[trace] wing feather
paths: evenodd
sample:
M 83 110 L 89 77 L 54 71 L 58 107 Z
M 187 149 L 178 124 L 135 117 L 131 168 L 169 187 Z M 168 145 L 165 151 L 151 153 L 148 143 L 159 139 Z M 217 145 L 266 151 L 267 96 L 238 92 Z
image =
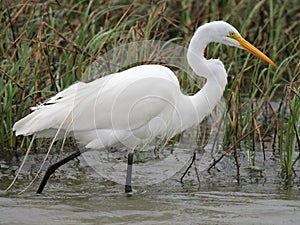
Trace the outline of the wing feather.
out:
M 166 112 L 171 113 L 170 108 L 175 107 L 177 97 L 181 93 L 177 78 L 172 71 L 165 67 L 157 65 L 142 65 L 119 73 L 113 74 L 107 76 L 88 83 L 79 82 L 58 93 L 43 104 L 37 106 L 32 108 L 33 112 L 16 123 L 12 129 L 16 131 L 16 135 L 27 135 L 36 134 L 39 136 L 53 136 L 58 129 L 64 132 L 70 132 L 77 133 L 77 138 L 86 143 L 90 143 L 96 139 L 95 135 L 100 136 L 102 129 L 104 134 L 108 133 L 111 139 L 114 132 L 124 135 L 138 130 L 141 134 L 141 128 L 147 126 L 153 118 L 167 115 Z

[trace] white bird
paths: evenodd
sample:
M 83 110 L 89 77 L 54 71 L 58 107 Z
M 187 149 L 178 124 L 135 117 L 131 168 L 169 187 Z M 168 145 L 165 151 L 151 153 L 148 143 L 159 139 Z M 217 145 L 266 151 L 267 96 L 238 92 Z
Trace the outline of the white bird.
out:
M 133 152 L 136 147 L 150 142 L 157 136 L 169 138 L 202 121 L 204 117 L 211 112 L 222 96 L 227 82 L 227 75 L 222 62 L 217 59 L 204 59 L 204 51 L 209 42 L 215 42 L 245 49 L 271 64 L 276 66 L 270 59 L 244 39 L 233 26 L 223 21 L 215 21 L 203 25 L 198 28 L 192 38 L 189 45 L 187 55 L 188 62 L 193 71 L 198 75 L 206 78 L 206 83 L 202 89 L 193 96 L 184 95 L 181 91 L 177 77 L 169 68 L 159 65 L 147 65 L 137 66 L 122 72 L 111 74 L 88 83 L 79 82 L 58 93 L 43 104 L 33 108 L 33 112 L 17 122 L 13 128 L 17 135 L 34 135 L 38 137 L 53 137 L 60 138 L 72 135 L 85 146 L 85 150 L 76 152 L 70 156 L 51 166 L 48 170 L 37 192 L 41 193 L 49 177 L 58 167 L 76 157 L 88 149 L 101 149 L 121 144 L 129 148 L 127 173 L 125 190 L 128 194 L 132 191 L 131 180 Z

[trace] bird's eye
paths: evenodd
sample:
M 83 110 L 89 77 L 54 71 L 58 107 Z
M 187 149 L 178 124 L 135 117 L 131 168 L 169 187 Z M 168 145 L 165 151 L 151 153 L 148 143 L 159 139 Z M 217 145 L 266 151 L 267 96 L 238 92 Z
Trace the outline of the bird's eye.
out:
M 229 36 L 231 37 L 234 36 L 234 32 L 229 32 Z

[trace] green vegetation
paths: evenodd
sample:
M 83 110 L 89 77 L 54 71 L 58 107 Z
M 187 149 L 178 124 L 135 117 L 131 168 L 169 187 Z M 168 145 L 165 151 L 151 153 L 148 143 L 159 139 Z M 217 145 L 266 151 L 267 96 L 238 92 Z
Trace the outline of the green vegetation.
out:
M 281 116 L 280 120 L 281 120 L 279 129 L 280 131 L 279 139 L 280 147 L 279 145 L 280 153 L 280 160 L 284 175 L 288 177 L 292 177 L 293 168 L 294 164 L 300 159 L 300 153 L 296 157 L 295 151 L 296 153 L 296 146 L 298 146 L 298 150 L 299 152 L 300 140 L 300 120 L 299 115 L 300 103 L 299 98 L 300 100 L 300 90 L 299 86 L 297 87 L 287 86 L 286 94 L 284 97 L 285 104 L 282 107 L 281 112 Z M 288 113 L 288 115 L 285 114 L 286 110 Z M 287 119 L 285 118 L 287 115 Z
M 210 45 L 207 50 L 207 57 L 219 57 L 228 69 L 229 83 L 224 96 L 227 102 L 227 110 L 225 123 L 226 131 L 224 139 L 224 148 L 234 149 L 238 168 L 238 151 L 247 151 L 249 166 L 255 167 L 256 151 L 273 150 L 274 156 L 278 156 L 286 177 L 290 177 L 299 154 L 299 129 L 300 125 L 299 112 L 299 100 L 300 17 L 300 5 L 295 1 L 290 0 L 276 1 L 271 0 L 253 1 L 148 1 L 98 1 L 68 1 L 64 0 L 50 1 L 2 1 L 0 16 L 1 21 L 0 26 L 0 97 L 1 125 L 0 141 L 1 149 L 8 148 L 15 149 L 29 144 L 29 139 L 22 137 L 16 138 L 11 128 L 15 122 L 30 112 L 30 107 L 38 104 L 78 80 L 84 80 L 84 71 L 98 56 L 111 49 L 130 42 L 154 39 L 164 41 L 172 40 L 176 44 L 187 46 L 192 35 L 196 28 L 207 21 L 224 20 L 234 25 L 242 35 L 269 56 L 279 66 L 275 68 L 243 51 L 214 44 Z M 198 89 L 193 80 L 183 73 L 179 78 L 186 93 L 192 94 Z

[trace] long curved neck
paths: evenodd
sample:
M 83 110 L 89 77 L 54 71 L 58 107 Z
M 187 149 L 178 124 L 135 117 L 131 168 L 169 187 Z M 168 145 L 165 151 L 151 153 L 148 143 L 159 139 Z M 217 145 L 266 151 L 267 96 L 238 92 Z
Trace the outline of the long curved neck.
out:
M 206 77 L 206 78 L 210 76 L 210 71 L 207 71 L 206 65 L 208 60 L 204 57 L 204 52 L 207 45 L 211 42 L 213 42 L 211 40 L 207 38 L 209 30 L 208 30 L 206 25 L 205 25 L 198 28 L 192 38 L 188 47 L 187 55 L 187 59 L 190 66 L 197 75 L 200 76 Z
M 188 49 L 187 56 L 188 62 L 192 69 L 198 76 L 202 76 L 206 78 L 206 83 L 202 89 L 193 96 L 188 96 L 191 101 L 194 109 L 197 116 L 197 122 L 202 121 L 205 116 L 211 113 L 214 108 L 223 95 L 224 90 L 227 83 L 227 75 L 222 62 L 216 59 L 212 59 L 208 60 L 204 58 L 204 51 L 206 47 L 211 41 L 206 38 L 208 31 L 205 26 L 199 28 L 196 32 L 192 38 Z

